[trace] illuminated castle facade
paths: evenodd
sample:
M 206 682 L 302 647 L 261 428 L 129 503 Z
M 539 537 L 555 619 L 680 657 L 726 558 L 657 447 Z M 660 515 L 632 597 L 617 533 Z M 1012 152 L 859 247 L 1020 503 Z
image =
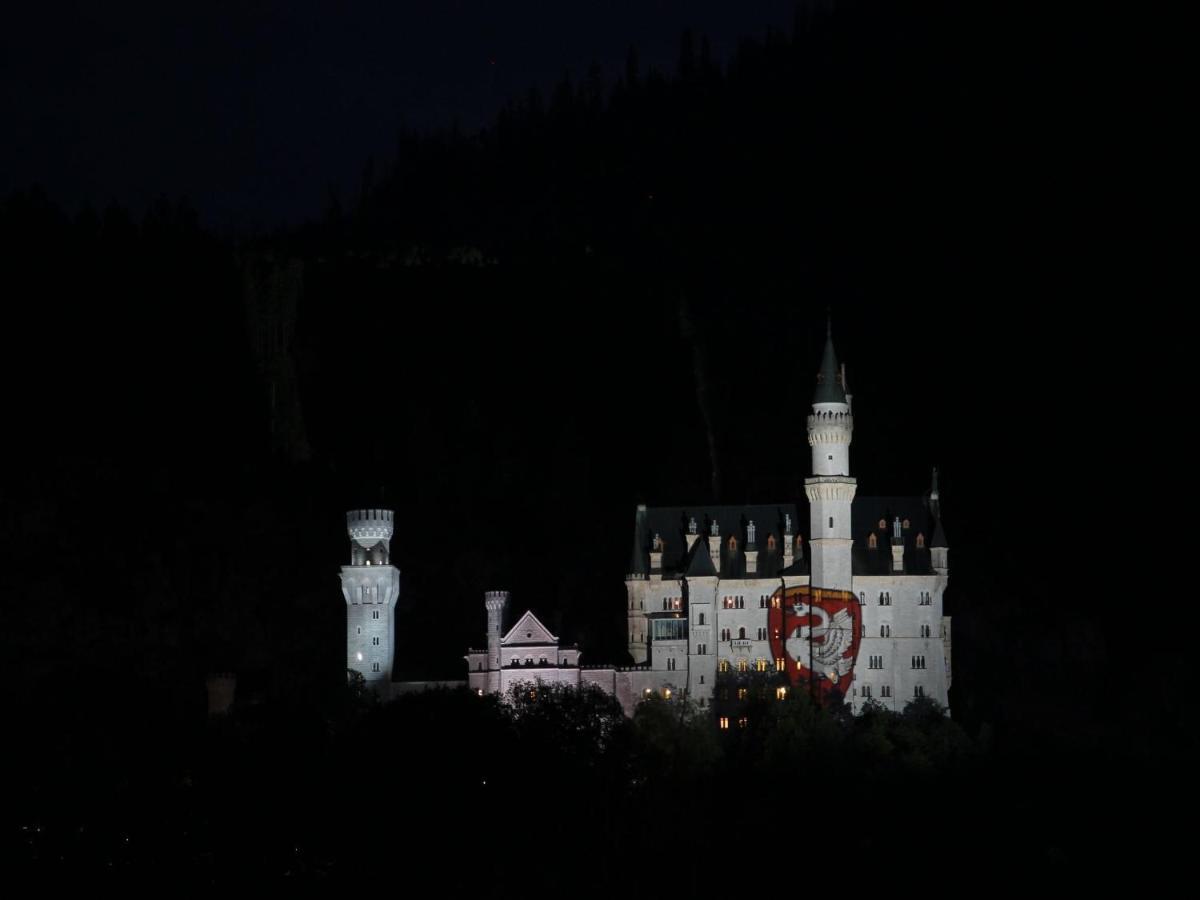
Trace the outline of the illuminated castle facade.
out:
M 870 700 L 898 710 L 915 697 L 927 696 L 949 707 L 951 619 L 943 614 L 943 597 L 948 581 L 948 549 L 941 523 L 936 469 L 930 491 L 923 497 L 857 497 L 849 462 L 854 423 L 852 401 L 829 334 L 807 425 L 813 472 L 805 481 L 808 525 L 796 504 L 743 506 L 637 507 L 631 560 L 626 577 L 628 647 L 634 666 L 584 666 L 578 647 L 565 645 L 528 610 L 516 615 L 504 590 L 486 593 L 487 646 L 467 652 L 468 686 L 479 692 L 505 692 L 517 682 L 593 684 L 616 696 L 628 713 L 646 695 L 686 697 L 716 710 L 722 728 L 751 689 L 782 697 L 792 690 L 806 690 L 826 698 L 835 693 L 857 711 Z M 347 664 L 383 692 L 391 689 L 393 617 L 399 573 L 388 560 L 392 513 L 368 509 L 347 514 L 353 561 L 341 571 L 347 610 Z

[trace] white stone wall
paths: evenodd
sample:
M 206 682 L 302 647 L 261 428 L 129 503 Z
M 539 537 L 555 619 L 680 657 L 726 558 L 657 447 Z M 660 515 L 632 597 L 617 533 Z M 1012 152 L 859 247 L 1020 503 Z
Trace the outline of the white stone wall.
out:
M 341 570 L 342 591 L 347 605 L 347 668 L 361 672 L 368 684 L 377 689 L 391 684 L 394 659 L 394 608 L 399 592 L 400 570 L 393 566 L 343 566 Z
M 871 698 L 898 711 L 914 698 L 916 686 L 920 685 L 928 696 L 945 706 L 949 704 L 946 670 L 945 645 L 941 635 L 942 617 L 942 598 L 947 578 L 939 575 L 896 575 L 886 576 L 855 576 L 853 589 L 860 598 L 865 636 L 861 641 L 851 700 L 854 709 L 858 712 L 865 700 L 862 687 L 871 687 Z M 883 656 L 883 669 L 870 669 L 870 656 Z M 925 669 L 912 669 L 912 656 L 924 656 Z M 921 592 L 929 593 L 930 605 L 920 605 Z M 879 605 L 880 593 L 890 596 L 890 605 Z M 883 696 L 884 686 L 891 688 L 891 698 Z M 887 627 L 888 637 L 880 636 L 883 625 Z M 928 626 L 928 637 L 922 635 L 922 625 Z

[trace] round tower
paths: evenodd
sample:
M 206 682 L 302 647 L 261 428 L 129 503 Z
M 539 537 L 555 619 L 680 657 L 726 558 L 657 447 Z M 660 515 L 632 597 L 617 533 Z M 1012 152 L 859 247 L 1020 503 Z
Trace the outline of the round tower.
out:
M 500 691 L 501 645 L 503 617 L 507 607 L 510 594 L 508 591 L 487 591 L 485 595 L 485 606 L 487 614 L 488 690 L 493 693 Z
M 856 490 L 856 480 L 850 476 L 849 451 L 853 429 L 850 399 L 845 390 L 844 370 L 838 364 L 829 323 L 823 357 L 810 414 L 807 423 L 808 441 L 811 449 L 813 476 L 805 479 L 805 491 L 810 507 L 811 547 L 811 585 L 817 587 L 850 591 L 852 586 L 851 549 L 852 545 L 851 506 Z
M 390 689 L 394 660 L 394 611 L 399 592 L 400 570 L 390 563 L 390 543 L 394 527 L 394 511 L 384 509 L 360 509 L 346 512 L 347 530 L 350 541 L 350 563 L 341 567 L 342 590 L 347 607 L 347 669 L 359 671 L 373 690 L 386 695 Z

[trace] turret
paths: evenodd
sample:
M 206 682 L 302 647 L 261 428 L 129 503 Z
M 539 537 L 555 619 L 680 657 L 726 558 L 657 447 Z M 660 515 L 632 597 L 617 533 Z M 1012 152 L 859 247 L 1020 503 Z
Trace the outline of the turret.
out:
M 394 610 L 399 591 L 400 571 L 390 563 L 390 541 L 393 534 L 394 511 L 382 509 L 361 509 L 347 512 L 347 529 L 351 544 L 350 563 L 341 568 L 342 591 L 347 607 L 347 669 L 361 672 L 370 688 L 385 695 L 390 689 L 394 659 Z
M 503 620 L 510 596 L 509 591 L 487 591 L 485 595 L 485 606 L 487 615 L 488 691 L 494 693 L 500 691 L 501 644 Z
M 805 490 L 810 506 L 811 550 L 811 584 L 816 587 L 851 590 L 851 505 L 856 489 L 856 480 L 850 477 L 849 451 L 853 430 L 853 420 L 846 392 L 844 370 L 838 365 L 829 322 L 824 351 L 807 428 L 812 457 L 812 477 L 805 480 Z
M 931 555 L 931 564 L 937 575 L 948 576 L 948 544 L 942 523 L 940 501 L 938 487 L 938 474 L 935 466 L 932 475 L 932 483 L 929 498 L 929 508 L 935 519 L 935 525 L 933 537 L 930 547 Z

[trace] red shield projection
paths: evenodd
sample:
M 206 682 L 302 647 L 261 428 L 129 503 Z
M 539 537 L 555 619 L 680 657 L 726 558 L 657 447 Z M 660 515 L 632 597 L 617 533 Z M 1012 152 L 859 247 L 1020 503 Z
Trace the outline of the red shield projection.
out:
M 785 660 L 785 670 L 794 686 L 806 690 L 810 685 L 823 702 L 834 692 L 846 697 L 853 680 L 854 668 L 860 644 L 862 613 L 857 599 L 852 592 L 803 586 L 777 590 L 771 598 L 769 614 L 770 645 L 774 660 Z

